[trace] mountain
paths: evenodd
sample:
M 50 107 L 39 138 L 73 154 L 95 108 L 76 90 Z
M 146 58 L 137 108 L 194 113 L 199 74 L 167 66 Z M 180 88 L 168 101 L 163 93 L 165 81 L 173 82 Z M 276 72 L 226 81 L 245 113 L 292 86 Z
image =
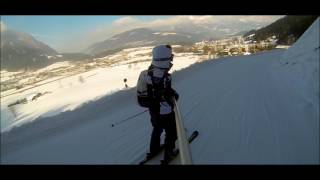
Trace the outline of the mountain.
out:
M 208 39 L 215 40 L 237 35 L 242 35 L 252 29 L 257 29 L 267 25 L 274 21 L 271 20 L 278 17 L 271 18 L 270 20 L 258 20 L 253 18 L 249 19 L 244 17 L 217 16 L 217 17 L 206 19 L 197 19 L 183 17 L 174 23 L 167 23 L 154 26 L 150 26 L 147 28 L 139 28 L 130 30 L 113 36 L 101 42 L 89 46 L 85 51 L 87 53 L 98 56 L 103 56 L 120 50 L 124 48 L 140 46 L 146 46 L 167 43 L 192 43 Z
M 286 16 L 282 18 L 267 26 L 257 30 L 252 30 L 245 34 L 244 37 L 248 37 L 254 33 L 253 40 L 258 41 L 264 40 L 272 36 L 276 36 L 278 40 L 277 44 L 283 44 L 290 45 L 294 43 L 305 31 L 316 19 L 319 16 Z
M 57 55 L 59 53 L 47 45 L 37 40 L 29 34 L 12 30 L 5 30 L 1 32 L 1 68 L 8 70 L 17 70 L 27 68 L 39 68 L 48 65 L 54 61 L 50 58 Z
M 189 146 L 194 164 L 246 164 L 250 165 L 263 164 L 319 164 L 319 40 L 319 18 L 300 38 L 295 44 L 288 49 L 278 49 L 247 56 L 237 56 L 200 62 L 172 74 L 174 87 L 180 95 L 178 103 L 187 136 L 194 130 L 199 130 L 199 137 Z M 139 107 L 135 100 L 136 90 L 133 86 L 129 89 L 121 90 L 123 77 L 129 77 L 128 82 L 136 83 L 141 70 L 138 65 L 135 73 L 123 66 L 120 68 L 116 67 L 108 71 L 98 70 L 84 75 L 92 78 L 86 78 L 86 83 L 76 85 L 77 77 L 73 77 L 74 81 L 67 80 L 65 86 L 74 86 L 55 90 L 56 81 L 51 83 L 52 94 L 39 99 L 36 102 L 17 107 L 17 111 L 22 119 L 34 116 L 39 117 L 28 123 L 17 125 L 10 130 L 1 133 L 1 164 L 8 164 L 115 164 L 136 164 L 145 156 L 148 151 L 152 127 L 149 120 L 150 116 L 146 109 Z M 118 92 L 106 93 L 107 87 L 119 88 Z M 1 116 L 9 115 L 11 111 L 7 110 Z M 155 158 L 152 163 L 159 164 L 160 160 Z M 174 60 L 174 67 L 180 63 Z M 86 98 L 81 105 L 77 103 Z M 59 115 L 51 116 L 59 111 Z M 23 123 L 21 119 L 15 123 Z M 110 124 L 119 123 L 115 127 Z M 38 115 L 39 110 L 44 113 Z
M 168 27 L 169 30 L 174 31 L 196 35 L 200 40 L 209 39 L 214 39 L 216 40 L 225 38 L 229 36 L 241 34 L 241 33 L 249 31 L 249 30 L 258 28 L 264 25 L 265 24 L 260 23 L 244 22 L 236 20 L 227 20 L 224 22 L 220 22 L 209 24 L 183 24 L 177 25 L 170 27 Z
M 154 45 L 166 43 L 190 43 L 195 42 L 198 38 L 190 34 L 184 33 L 173 32 L 163 31 L 155 31 L 150 29 L 144 28 L 139 28 L 131 30 L 116 35 L 104 41 L 92 45 L 85 51 L 90 54 L 98 55 L 104 52 L 125 48 Z

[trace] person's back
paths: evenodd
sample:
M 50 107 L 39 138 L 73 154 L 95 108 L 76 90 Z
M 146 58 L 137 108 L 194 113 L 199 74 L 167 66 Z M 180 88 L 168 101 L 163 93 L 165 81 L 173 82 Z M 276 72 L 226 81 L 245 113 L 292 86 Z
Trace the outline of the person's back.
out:
M 164 129 L 166 133 L 165 146 L 165 152 L 164 161 L 169 160 L 172 154 L 175 147 L 175 142 L 177 138 L 176 126 L 175 119 L 174 110 L 173 97 L 177 99 L 179 95 L 172 89 L 171 84 L 171 76 L 168 72 L 172 66 L 172 62 L 173 58 L 172 51 L 171 47 L 167 45 L 161 45 L 153 48 L 153 60 L 151 65 L 148 70 L 147 88 L 149 101 L 150 102 L 149 109 L 153 131 L 151 136 L 150 149 L 150 155 L 157 153 L 160 149 L 160 137 Z

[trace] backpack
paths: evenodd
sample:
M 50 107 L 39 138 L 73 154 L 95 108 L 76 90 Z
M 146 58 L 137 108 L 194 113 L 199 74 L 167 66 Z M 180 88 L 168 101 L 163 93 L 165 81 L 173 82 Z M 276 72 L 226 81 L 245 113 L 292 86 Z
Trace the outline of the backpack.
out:
M 149 70 L 151 70 L 150 68 L 147 70 L 145 70 L 140 73 L 137 84 L 137 101 L 140 106 L 143 107 L 147 108 L 150 107 L 151 101 L 150 103 L 150 98 L 149 98 L 147 86 L 149 80 L 149 84 L 151 83 L 153 86 L 153 73 Z M 167 85 L 165 83 L 168 77 L 166 75 L 165 78 L 162 83 L 164 83 L 164 87 L 165 86 Z
M 137 101 L 139 105 L 143 107 L 148 108 L 150 104 L 148 96 L 147 86 L 148 74 L 148 70 L 145 70 L 140 73 L 137 84 Z

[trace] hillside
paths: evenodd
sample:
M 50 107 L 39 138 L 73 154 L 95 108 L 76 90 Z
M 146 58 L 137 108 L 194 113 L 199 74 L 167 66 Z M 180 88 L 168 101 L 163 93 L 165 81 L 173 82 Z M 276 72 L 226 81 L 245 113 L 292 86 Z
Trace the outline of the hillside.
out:
M 275 35 L 278 40 L 278 44 L 290 45 L 294 43 L 305 31 L 316 19 L 319 16 L 293 16 L 289 15 L 291 16 L 286 16 L 282 18 L 267 26 L 257 30 L 253 30 L 248 32 L 244 35 L 246 37 L 250 35 L 255 34 L 253 37 L 253 40 L 258 41 L 264 40 Z

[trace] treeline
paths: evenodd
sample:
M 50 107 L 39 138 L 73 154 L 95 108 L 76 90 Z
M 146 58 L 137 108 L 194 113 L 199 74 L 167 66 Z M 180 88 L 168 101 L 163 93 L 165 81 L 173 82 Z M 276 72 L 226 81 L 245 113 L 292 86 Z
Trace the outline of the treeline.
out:
M 308 28 L 317 18 L 319 16 L 293 16 L 289 15 L 291 16 L 286 16 L 267 26 L 263 28 L 256 30 L 252 30 L 245 34 L 244 37 L 246 37 L 252 34 L 256 34 L 253 36 L 253 40 L 257 41 L 261 41 L 266 39 L 272 36 L 276 36 L 278 40 L 278 44 L 290 45 L 294 43 Z

